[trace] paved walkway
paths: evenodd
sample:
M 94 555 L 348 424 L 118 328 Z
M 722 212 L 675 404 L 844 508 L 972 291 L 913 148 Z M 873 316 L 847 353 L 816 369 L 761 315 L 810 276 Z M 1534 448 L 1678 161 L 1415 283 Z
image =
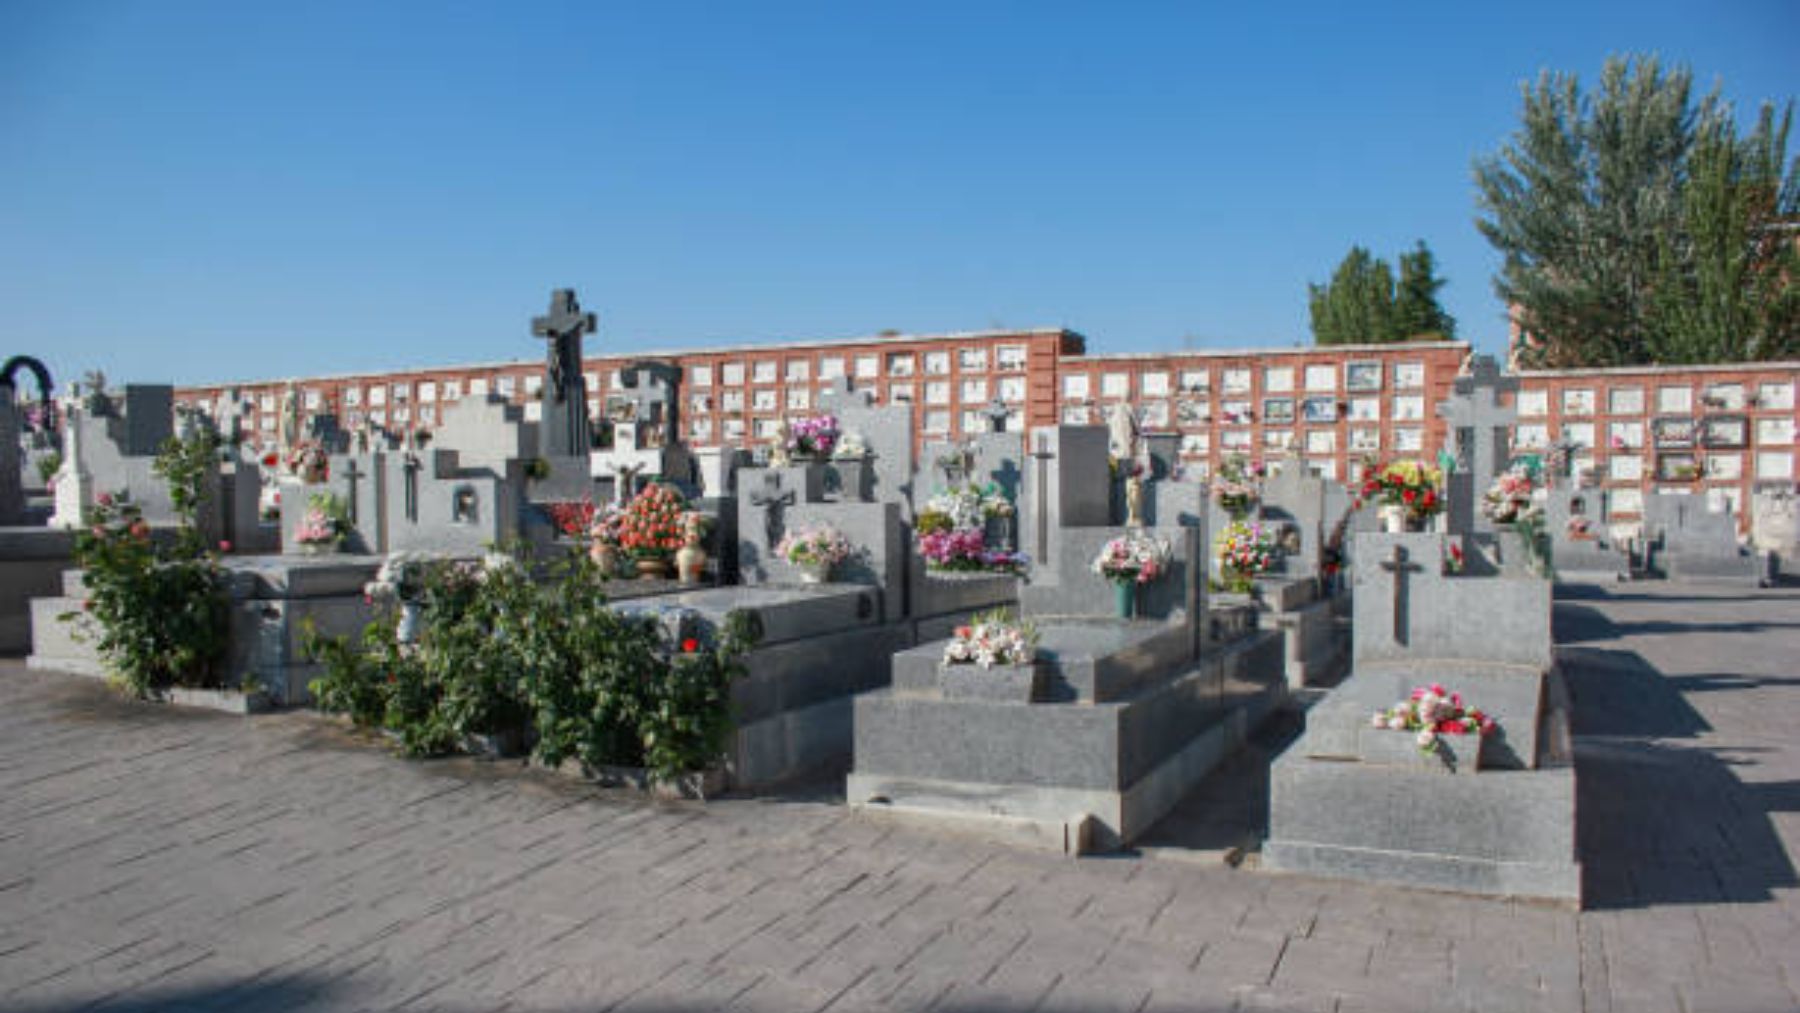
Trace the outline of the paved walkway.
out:
M 1582 831 L 1592 909 L 1584 912 L 1322 882 L 1158 857 L 1059 859 L 855 816 L 828 801 L 723 800 L 708 804 L 649 804 L 498 763 L 398 761 L 333 725 L 301 713 L 246 719 L 115 701 L 88 682 L 0 666 L 0 1008 L 11 1010 L 629 1010 L 634 1011 L 936 1009 L 951 1010 L 1562 1010 L 1757 1013 L 1800 1009 L 1800 913 L 1793 859 L 1800 846 L 1800 593 L 1790 590 L 1732 594 L 1626 585 L 1557 607 L 1578 701 Z

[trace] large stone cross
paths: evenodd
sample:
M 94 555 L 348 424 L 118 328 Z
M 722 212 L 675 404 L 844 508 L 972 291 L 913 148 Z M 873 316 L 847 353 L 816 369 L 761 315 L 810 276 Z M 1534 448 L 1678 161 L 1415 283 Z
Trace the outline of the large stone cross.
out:
M 1393 638 L 1396 644 L 1404 646 L 1408 643 L 1407 616 L 1409 608 L 1408 573 L 1424 570 L 1420 564 L 1409 562 L 1409 555 L 1405 547 L 1396 542 L 1392 547 L 1389 559 L 1378 562 L 1379 568 L 1394 574 L 1393 613 Z
M 750 492 L 749 497 L 751 505 L 764 508 L 764 531 L 769 551 L 772 552 L 781 539 L 784 527 L 783 516 L 785 507 L 795 502 L 797 493 L 792 489 L 783 489 L 782 476 L 777 471 L 764 471 L 761 487 Z
M 548 313 L 532 320 L 532 335 L 548 339 L 549 344 L 547 363 L 550 369 L 548 386 L 552 388 L 558 401 L 563 400 L 570 377 L 580 374 L 579 349 L 581 335 L 597 331 L 597 317 L 595 313 L 581 311 L 573 289 L 553 290 Z
M 1499 394 L 1518 390 L 1518 378 L 1503 376 L 1493 356 L 1476 356 L 1472 363 L 1470 375 L 1455 379 L 1453 396 L 1437 405 L 1437 414 L 1447 422 L 1452 445 L 1457 449 L 1458 466 L 1467 476 L 1467 495 L 1473 501 L 1458 504 L 1452 515 L 1470 514 L 1463 522 L 1472 521 L 1476 528 L 1486 530 L 1488 521 L 1474 510 L 1474 505 L 1491 485 L 1504 462 L 1507 433 L 1517 417 L 1516 408 L 1499 403 Z

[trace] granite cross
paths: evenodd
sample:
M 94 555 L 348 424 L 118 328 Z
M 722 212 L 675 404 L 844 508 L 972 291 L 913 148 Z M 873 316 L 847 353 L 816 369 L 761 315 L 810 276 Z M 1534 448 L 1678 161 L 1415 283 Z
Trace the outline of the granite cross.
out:
M 1473 361 L 1470 376 L 1455 379 L 1453 396 L 1438 405 L 1437 414 L 1447 422 L 1459 451 L 1460 465 L 1471 474 L 1475 494 L 1479 495 L 1488 488 L 1501 465 L 1501 435 L 1517 420 L 1516 408 L 1500 405 L 1498 394 L 1517 390 L 1518 378 L 1503 376 L 1493 356 L 1478 356 Z
M 765 471 L 762 477 L 762 488 L 751 491 L 749 499 L 752 505 L 763 507 L 765 512 L 764 525 L 768 548 L 772 552 L 783 534 L 783 514 L 785 506 L 795 502 L 796 496 L 795 489 L 782 489 L 782 476 L 776 471 Z
M 351 457 L 348 461 L 342 474 L 343 478 L 347 481 L 348 497 L 347 508 L 348 517 L 352 525 L 360 524 L 358 491 L 359 479 L 367 477 L 367 473 L 361 472 L 358 468 L 356 457 Z
M 581 366 L 578 349 L 580 336 L 597 330 L 597 317 L 594 313 L 581 311 L 573 289 L 553 290 L 548 314 L 532 320 L 532 335 L 548 339 L 549 384 L 558 403 L 564 401 L 570 385 L 570 378 L 580 375 Z
M 1393 637 L 1396 644 L 1404 646 L 1408 643 L 1406 618 L 1409 606 L 1408 585 L 1408 572 L 1423 571 L 1422 565 L 1408 561 L 1408 551 L 1396 542 L 1392 547 L 1390 558 L 1379 562 L 1380 568 L 1394 574 L 1393 619 Z

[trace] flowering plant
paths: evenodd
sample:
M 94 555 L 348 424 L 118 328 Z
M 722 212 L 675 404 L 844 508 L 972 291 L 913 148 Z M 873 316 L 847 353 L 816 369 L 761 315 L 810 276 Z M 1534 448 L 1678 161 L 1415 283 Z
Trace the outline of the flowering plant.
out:
M 826 414 L 797 420 L 792 423 L 786 443 L 786 450 L 792 454 L 826 457 L 831 455 L 840 435 L 839 423 L 835 415 Z
M 1167 541 L 1139 532 L 1132 532 L 1107 541 L 1091 564 L 1092 570 L 1111 582 L 1146 584 L 1161 578 L 1167 573 L 1172 556 L 1172 547 Z
M 1214 541 L 1231 591 L 1247 592 L 1254 577 L 1269 571 L 1279 557 L 1279 547 L 1275 534 L 1260 523 L 1235 520 L 1222 529 Z
M 858 460 L 868 456 L 870 452 L 866 440 L 860 432 L 852 430 L 843 434 L 832 454 L 835 460 Z
M 826 573 L 849 558 L 855 549 L 839 530 L 827 523 L 816 527 L 787 532 L 775 547 L 776 553 L 791 565 L 805 569 L 817 569 Z
M 347 533 L 348 523 L 343 502 L 335 495 L 327 491 L 309 496 L 307 512 L 302 516 L 295 529 L 295 541 L 302 545 L 336 545 L 344 539 Z
M 1435 752 L 1439 745 L 1438 735 L 1489 735 L 1497 726 L 1493 719 L 1475 707 L 1467 706 L 1459 693 L 1447 691 L 1442 685 L 1434 684 L 1414 688 L 1408 698 L 1383 711 L 1375 711 L 1370 722 L 1374 728 L 1415 732 L 1418 748 L 1425 753 Z
M 987 547 L 983 531 L 978 528 L 953 529 L 946 527 L 922 532 L 916 538 L 918 551 L 926 561 L 928 569 L 943 570 L 1021 572 L 1028 560 L 1022 553 Z
M 1034 659 L 1039 635 L 1034 625 L 1028 620 L 1014 620 L 1006 609 L 973 615 L 968 624 L 956 627 L 950 640 L 945 647 L 943 662 L 947 664 L 975 664 L 991 669 L 995 664 L 1008 665 L 1030 664 Z
M 1211 483 L 1212 490 L 1222 508 L 1235 518 L 1239 518 L 1248 513 L 1258 494 L 1261 479 L 1266 476 L 1266 467 L 1260 462 L 1252 462 L 1241 455 L 1231 455 L 1223 460 Z
M 385 557 L 373 580 L 366 584 L 363 589 L 365 600 L 371 603 L 394 601 L 402 603 L 418 601 L 424 591 L 430 561 L 424 554 L 410 552 L 393 552 Z
M 592 530 L 597 512 L 597 508 L 590 498 L 585 497 L 578 501 L 557 501 L 546 504 L 546 509 L 558 531 L 566 537 L 578 537 Z
M 1481 508 L 1484 515 L 1497 523 L 1515 523 L 1535 517 L 1541 510 L 1531 501 L 1537 485 L 1530 469 L 1521 465 L 1512 468 L 1496 477 L 1489 489 L 1484 493 Z
M 652 483 L 644 488 L 627 504 L 618 520 L 618 545 L 640 556 L 659 557 L 668 555 L 683 544 L 685 500 L 675 488 L 663 483 Z
M 1362 499 L 1379 498 L 1385 503 L 1403 507 L 1409 516 L 1420 519 L 1434 515 L 1444 509 L 1440 490 L 1443 480 L 1442 470 L 1417 460 L 1409 459 L 1387 463 L 1372 471 L 1365 479 L 1362 490 Z

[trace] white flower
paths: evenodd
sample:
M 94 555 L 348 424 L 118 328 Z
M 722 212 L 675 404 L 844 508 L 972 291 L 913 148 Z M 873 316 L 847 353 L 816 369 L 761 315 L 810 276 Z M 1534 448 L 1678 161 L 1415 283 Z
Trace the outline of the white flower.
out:
M 1429 729 L 1423 729 L 1418 732 L 1416 741 L 1420 749 L 1432 749 L 1436 744 L 1436 737 L 1434 732 Z
M 1386 728 L 1388 719 L 1385 713 L 1381 712 L 1374 712 L 1372 719 L 1372 727 L 1379 729 Z
M 1398 713 L 1389 717 L 1387 720 L 1388 727 L 1393 730 L 1405 730 L 1406 726 L 1406 718 Z

